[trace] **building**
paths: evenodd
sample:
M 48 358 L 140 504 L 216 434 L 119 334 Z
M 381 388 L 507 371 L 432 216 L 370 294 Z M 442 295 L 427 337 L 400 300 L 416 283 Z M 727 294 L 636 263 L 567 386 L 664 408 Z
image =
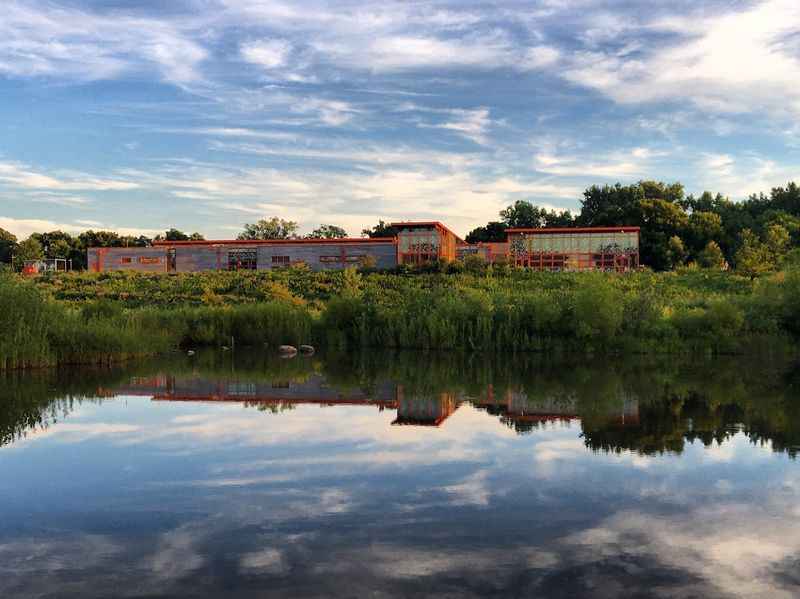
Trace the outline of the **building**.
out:
M 397 241 L 393 238 L 351 238 L 347 239 L 326 239 L 185 241 L 155 241 L 152 247 L 106 248 L 89 248 L 88 253 L 88 266 L 90 271 L 99 272 L 129 270 L 158 273 L 215 271 L 224 270 L 265 270 L 303 264 L 314 270 L 340 269 L 369 263 L 380 269 L 394 268 L 397 263 Z
M 599 270 L 620 272 L 639 268 L 639 227 L 557 228 L 511 228 L 506 230 L 508 241 L 468 244 L 442 223 L 434 221 L 391 223 L 397 237 L 377 238 L 259 240 L 177 241 L 155 241 L 152 247 L 106 248 L 89 248 L 88 253 L 88 268 L 95 272 L 130 270 L 157 273 L 170 273 L 233 270 L 265 270 L 303 264 L 316 271 L 340 269 L 368 264 L 382 270 L 394 268 L 399 265 L 420 265 L 438 261 L 451 262 L 472 255 L 478 256 L 488 263 L 507 263 L 520 267 L 538 270 L 563 271 Z
M 587 270 L 626 271 L 639 267 L 639 227 L 614 227 L 574 228 L 512 228 L 506 230 L 509 247 L 509 261 L 517 266 L 539 270 L 562 271 L 567 270 L 578 271 Z
M 417 265 L 437 261 L 451 262 L 457 260 L 457 245 L 465 243 L 461 238 L 440 222 L 432 221 L 428 222 L 401 222 L 393 223 L 389 225 L 397 230 L 397 264 Z

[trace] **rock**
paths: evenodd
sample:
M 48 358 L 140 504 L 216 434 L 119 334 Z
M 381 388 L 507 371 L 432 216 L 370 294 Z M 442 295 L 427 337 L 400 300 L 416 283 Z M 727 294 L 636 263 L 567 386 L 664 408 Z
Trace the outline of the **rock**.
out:
M 299 351 L 304 354 L 308 355 L 312 355 L 315 353 L 315 349 L 313 346 L 309 345 L 300 345 L 299 347 Z
M 279 348 L 279 354 L 286 356 L 292 356 L 298 353 L 298 351 L 296 347 L 289 345 L 280 345 Z
M 193 350 L 188 350 L 187 353 L 188 356 L 192 356 L 195 355 L 195 351 Z

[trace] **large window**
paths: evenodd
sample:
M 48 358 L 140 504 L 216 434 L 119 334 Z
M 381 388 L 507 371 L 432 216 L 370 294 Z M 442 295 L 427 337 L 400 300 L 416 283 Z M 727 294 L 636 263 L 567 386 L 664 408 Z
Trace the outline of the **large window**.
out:
M 271 262 L 273 266 L 288 266 L 290 263 L 290 256 L 271 256 Z
M 228 270 L 257 270 L 257 249 L 235 249 L 228 252 Z

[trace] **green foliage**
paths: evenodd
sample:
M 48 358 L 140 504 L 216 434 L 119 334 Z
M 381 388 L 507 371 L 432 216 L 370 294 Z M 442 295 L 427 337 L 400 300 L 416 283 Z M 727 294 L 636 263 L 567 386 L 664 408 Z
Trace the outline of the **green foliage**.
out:
M 21 271 L 25 261 L 34 260 L 39 260 L 44 258 L 44 251 L 42 245 L 39 240 L 32 236 L 19 244 L 14 257 L 14 267 L 17 271 Z
M 346 231 L 341 227 L 334 225 L 326 224 L 322 224 L 308 235 L 305 237 L 311 239 L 337 239 L 346 238 L 348 235 Z
M 11 259 L 17 248 L 17 237 L 4 229 L 0 228 L 0 263 L 10 263 Z
M 245 224 L 243 232 L 236 238 L 240 240 L 289 239 L 296 237 L 297 231 L 299 227 L 297 222 L 281 219 L 277 217 L 273 217 L 267 220 L 263 219 L 253 224 Z
M 724 269 L 726 262 L 723 254 L 718 244 L 714 241 L 709 241 L 697 257 L 697 264 L 703 268 L 718 269 Z
M 379 220 L 378 224 L 371 228 L 366 228 L 362 230 L 361 235 L 372 238 L 385 238 L 396 237 L 398 232 L 397 229 L 384 222 L 383 220 Z
M 735 264 L 736 268 L 742 275 L 750 277 L 752 279 L 772 269 L 774 265 L 772 250 L 762 242 L 755 233 L 749 229 L 744 229 L 740 236 L 740 244 L 735 256 Z

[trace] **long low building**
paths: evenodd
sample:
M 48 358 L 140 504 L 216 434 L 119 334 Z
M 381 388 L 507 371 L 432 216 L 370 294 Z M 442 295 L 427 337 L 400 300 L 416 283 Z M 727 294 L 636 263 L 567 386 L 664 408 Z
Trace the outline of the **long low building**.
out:
M 627 271 L 639 267 L 639 228 L 626 226 L 594 228 L 512 228 L 506 230 L 507 241 L 468 244 L 440 222 L 401 222 L 391 224 L 397 234 L 393 237 L 378 238 L 259 240 L 175 241 L 155 241 L 151 247 L 105 248 L 89 248 L 88 253 L 88 268 L 95 272 L 131 270 L 156 273 L 170 273 L 233 270 L 267 270 L 303 264 L 314 270 L 335 270 L 353 266 L 369 266 L 383 270 L 395 268 L 399 265 L 417 265 L 438 261 L 449 262 L 475 255 L 490 263 L 505 263 L 536 270 L 568 271 L 583 270 Z
M 328 270 L 368 264 L 380 269 L 394 268 L 397 263 L 397 245 L 395 238 L 355 238 L 326 240 L 318 239 L 240 241 L 238 240 L 155 242 L 152 247 L 108 248 L 90 248 L 88 256 L 89 270 L 96 272 L 135 270 L 145 272 L 194 272 L 224 270 L 265 270 L 303 264 L 314 270 Z

